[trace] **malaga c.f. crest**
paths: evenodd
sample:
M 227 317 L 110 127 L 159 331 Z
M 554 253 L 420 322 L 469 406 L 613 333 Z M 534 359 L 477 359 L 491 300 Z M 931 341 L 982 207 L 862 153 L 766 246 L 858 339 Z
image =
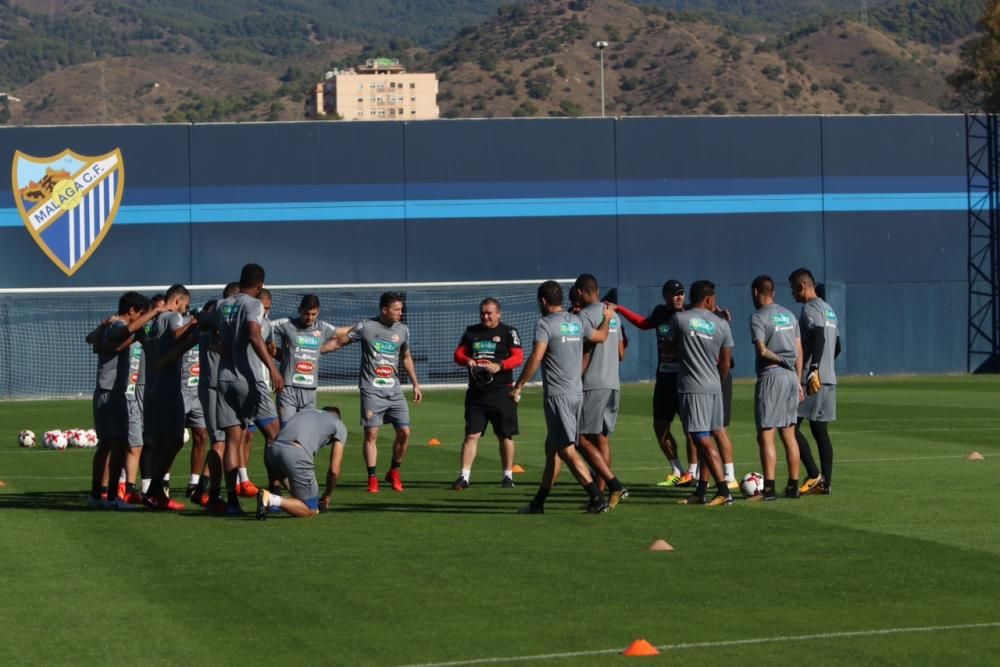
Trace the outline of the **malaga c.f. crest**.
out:
M 34 157 L 16 150 L 12 167 L 12 183 L 15 202 L 28 231 L 48 257 L 69 277 L 83 265 L 104 239 L 114 221 L 121 202 L 124 184 L 124 166 L 120 149 L 98 156 L 84 156 L 67 149 L 54 156 L 45 158 Z

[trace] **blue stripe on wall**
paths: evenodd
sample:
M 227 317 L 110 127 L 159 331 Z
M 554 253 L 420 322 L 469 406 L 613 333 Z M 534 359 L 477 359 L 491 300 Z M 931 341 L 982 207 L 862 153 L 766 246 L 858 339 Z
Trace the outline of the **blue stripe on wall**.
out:
M 911 193 L 768 195 L 539 198 L 411 200 L 404 201 L 280 202 L 249 204 L 138 205 L 120 207 L 116 223 L 121 224 L 155 224 L 310 221 L 402 220 L 407 219 L 590 217 L 603 216 L 731 215 L 773 213 L 964 211 L 968 208 L 968 194 L 964 192 L 924 192 Z M 23 224 L 17 209 L 0 209 L 0 227 L 15 227 Z

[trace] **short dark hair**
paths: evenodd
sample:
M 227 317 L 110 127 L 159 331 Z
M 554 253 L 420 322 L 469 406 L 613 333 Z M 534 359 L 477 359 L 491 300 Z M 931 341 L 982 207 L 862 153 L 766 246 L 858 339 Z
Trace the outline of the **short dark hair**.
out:
M 544 300 L 548 305 L 561 305 L 563 301 L 563 289 L 557 281 L 549 280 L 542 283 L 537 290 L 537 297 Z
M 697 304 L 702 302 L 706 298 L 715 294 L 715 285 L 711 281 L 705 280 L 699 280 L 692 283 L 689 292 L 689 299 L 691 304 Z
M 157 293 L 150 297 L 149 301 L 151 305 L 158 301 L 162 302 L 166 302 L 166 295 L 162 293 Z
M 379 308 L 388 308 L 392 303 L 397 302 L 405 303 L 404 293 L 392 291 L 387 291 L 381 295 L 379 303 Z
M 807 278 L 812 285 L 816 286 L 816 281 L 811 271 L 806 268 L 798 268 L 790 274 L 788 279 L 790 283 L 800 282 L 803 278 Z
M 174 284 L 168 288 L 164 299 L 168 302 L 173 299 L 179 296 L 183 296 L 190 297 L 190 293 L 186 287 L 180 284 Z
M 341 418 L 341 412 L 339 407 L 333 406 L 323 406 L 322 410 L 336 415 L 339 418 Z
M 128 291 L 123 293 L 119 300 L 117 314 L 124 315 L 133 309 L 139 311 L 140 313 L 148 310 L 150 306 L 150 301 L 143 295 L 134 291 Z
M 258 293 L 258 298 L 260 301 L 264 297 L 271 299 L 273 299 L 272 294 L 269 289 L 265 288 L 261 288 L 259 295 Z
M 263 267 L 254 263 L 248 263 L 242 267 L 239 282 L 241 288 L 252 288 L 263 284 L 265 277 L 265 271 Z
M 500 302 L 496 298 L 492 297 L 486 297 L 480 302 L 479 306 L 480 310 L 485 306 L 490 304 L 495 305 L 498 311 L 502 310 Z
M 233 296 L 239 292 L 240 286 L 239 281 L 234 281 L 229 283 L 224 287 L 223 294 L 223 298 L 228 298 Z
M 314 308 L 320 309 L 320 300 L 317 294 L 305 294 L 300 301 L 299 310 L 302 311 L 310 310 Z
M 775 289 L 774 283 L 771 277 L 764 274 L 762 274 L 753 279 L 752 286 L 753 289 L 762 294 L 770 295 L 774 293 Z
M 598 283 L 596 277 L 588 273 L 584 273 L 577 278 L 574 284 L 581 292 L 591 293 L 595 293 L 599 291 Z

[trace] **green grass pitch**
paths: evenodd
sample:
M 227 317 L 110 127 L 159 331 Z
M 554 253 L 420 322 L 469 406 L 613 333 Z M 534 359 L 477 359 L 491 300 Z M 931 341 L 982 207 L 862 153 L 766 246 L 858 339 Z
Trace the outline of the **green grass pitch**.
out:
M 677 506 L 679 494 L 655 487 L 665 470 L 649 424 L 651 385 L 626 385 L 614 445 L 615 469 L 634 494 L 625 504 L 603 516 L 586 516 L 576 509 L 585 496 L 564 471 L 542 517 L 514 514 L 532 496 L 541 470 L 543 429 L 539 389 L 531 389 L 521 404 L 517 462 L 526 468 L 515 489 L 501 490 L 495 438 L 484 436 L 469 491 L 451 491 L 462 434 L 462 392 L 429 391 L 422 406 L 412 406 L 413 443 L 403 468 L 405 493 L 365 494 L 355 394 L 323 394 L 322 401 L 341 404 L 352 431 L 333 511 L 311 520 L 210 518 L 195 510 L 171 514 L 88 512 L 84 508 L 92 452 L 27 450 L 16 447 L 16 432 L 90 425 L 88 401 L 0 403 L 0 533 L 0 665 L 172 664 L 389 665 L 453 662 L 596 664 L 636 660 L 615 655 L 638 636 L 666 649 L 650 662 L 729 664 L 995 664 L 1000 646 L 1000 510 L 996 491 L 1000 444 L 1000 379 L 989 377 L 846 379 L 838 388 L 840 420 L 830 429 L 836 452 L 834 496 L 716 508 Z M 737 383 L 732 431 L 738 475 L 760 469 L 752 423 L 752 383 Z M 185 448 L 174 470 L 174 486 L 182 486 L 188 473 Z M 660 537 L 675 546 L 672 552 L 650 553 L 646 547 Z M 380 476 L 389 462 L 387 431 L 380 447 Z M 251 476 L 261 478 L 260 442 L 256 443 Z M 985 461 L 966 460 L 974 449 Z

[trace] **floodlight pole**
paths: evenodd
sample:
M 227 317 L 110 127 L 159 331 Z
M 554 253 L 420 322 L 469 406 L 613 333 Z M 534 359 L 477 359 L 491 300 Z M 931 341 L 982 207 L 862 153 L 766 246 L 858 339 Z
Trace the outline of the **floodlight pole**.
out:
M 596 41 L 594 45 L 598 50 L 600 55 L 600 69 L 601 91 L 601 114 L 602 118 L 605 117 L 605 86 L 604 63 L 604 56 L 603 58 L 604 49 L 608 47 L 608 42 L 604 41 Z

